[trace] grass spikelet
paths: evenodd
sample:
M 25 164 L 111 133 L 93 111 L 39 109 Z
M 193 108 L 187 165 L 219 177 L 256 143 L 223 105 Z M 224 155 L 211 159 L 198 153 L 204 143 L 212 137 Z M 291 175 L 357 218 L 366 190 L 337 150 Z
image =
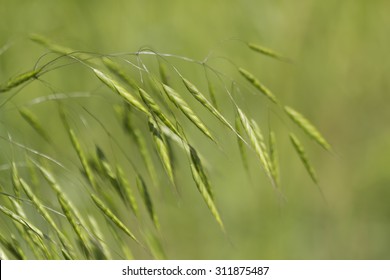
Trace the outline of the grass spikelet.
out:
M 81 147 L 81 145 L 75 133 L 71 127 L 70 126 L 67 120 L 64 109 L 61 106 L 59 112 L 62 121 L 68 134 L 71 141 L 71 143 L 80 161 L 88 181 L 93 188 L 97 190 L 97 184 L 89 163 L 88 159 L 84 153 Z
M 255 151 L 267 176 L 270 178 L 271 182 L 273 182 L 273 178 L 271 173 L 265 151 L 263 150 L 262 146 L 259 142 L 258 137 L 249 120 L 243 112 L 237 107 L 238 116 L 243 127 L 250 140 L 251 144 Z
M 101 166 L 99 168 L 98 166 L 98 171 L 102 171 L 104 176 L 107 177 L 111 184 L 123 200 L 124 198 L 124 194 L 123 194 L 118 181 L 117 176 L 115 172 L 112 168 L 105 155 L 103 151 L 100 147 L 96 146 L 97 164 Z
M 54 176 L 45 168 L 41 165 L 34 161 L 33 160 L 34 165 L 38 168 L 45 180 L 48 182 L 50 187 L 55 191 L 57 195 L 57 199 L 66 218 L 74 231 L 78 237 L 82 246 L 83 252 L 87 255 L 85 256 L 89 256 L 91 251 L 90 246 L 89 240 L 84 236 L 81 230 L 82 228 L 86 229 L 84 225 L 86 224 L 82 217 L 79 213 L 77 209 L 72 204 L 63 192 L 61 186 L 57 182 Z M 69 255 L 72 259 L 73 257 L 70 251 L 67 251 L 68 248 L 63 244 L 65 248 L 65 254 Z
M 333 150 L 332 149 L 330 145 L 321 134 L 313 124 L 300 113 L 291 108 L 292 107 L 285 106 L 285 108 L 284 108 L 290 119 L 303 129 L 303 131 L 316 141 L 316 142 L 324 148 L 329 151 Z
M 117 165 L 116 170 L 113 169 L 107 160 L 106 156 L 105 156 L 103 151 L 97 146 L 96 149 L 98 169 L 108 178 L 111 184 L 117 192 L 126 206 L 130 207 L 136 216 L 138 213 L 138 209 L 136 201 L 129 184 L 124 174 L 122 169 Z
M 190 121 L 195 125 L 208 137 L 214 142 L 216 142 L 213 137 L 210 133 L 207 128 L 204 124 L 197 116 L 188 105 L 186 101 L 185 102 L 178 93 L 170 87 L 164 84 L 163 83 L 163 88 L 169 99 L 175 106 L 179 108 Z
M 116 171 L 117 169 L 117 173 L 118 181 L 120 185 L 123 190 L 127 203 L 127 205 L 129 205 L 131 209 L 136 216 L 138 216 L 138 205 L 134 196 L 133 191 L 127 179 L 126 178 L 124 173 L 121 167 L 119 166 L 117 166 Z
M 139 152 L 140 152 L 146 167 L 151 178 L 154 184 L 157 185 L 158 183 L 157 175 L 152 159 L 152 157 L 148 148 L 144 137 L 142 133 L 139 129 L 136 129 L 132 132 L 134 132 L 134 139 L 138 148 Z
M 248 47 L 252 50 L 256 52 L 282 61 L 290 61 L 286 57 L 271 49 L 261 46 L 257 44 L 252 43 L 248 43 Z
M 210 97 L 211 103 L 216 109 L 218 109 L 218 105 L 216 97 L 215 89 L 213 85 L 209 79 L 208 82 L 208 89 Z
M 272 130 L 269 135 L 269 150 L 270 162 L 271 172 L 274 179 L 275 179 L 276 185 L 280 185 L 280 170 L 279 163 L 277 146 L 276 141 L 276 137 L 274 132 Z
M 95 259 L 101 260 L 102 259 L 111 260 L 112 256 L 109 249 L 107 245 L 104 241 L 100 242 L 101 239 L 102 241 L 103 236 L 98 224 L 96 220 L 91 216 L 88 216 L 93 231 L 97 238 L 97 239 L 92 241 L 92 243 L 94 247 L 94 251 Z
M 311 164 L 310 163 L 303 146 L 298 139 L 294 134 L 290 133 L 290 139 L 292 144 L 300 159 L 304 165 L 306 169 L 314 183 L 318 184 L 317 176 L 315 171 Z
M 255 76 L 248 71 L 242 68 L 239 68 L 239 71 L 242 76 L 247 80 L 256 88 L 266 96 L 273 102 L 278 105 L 278 101 L 275 95 L 267 88 L 262 84 L 261 84 L 259 80 L 255 78 Z
M 106 57 L 105 56 L 102 60 L 104 65 L 116 76 L 122 80 L 123 82 L 127 84 L 135 90 L 138 89 L 138 85 L 137 85 L 136 81 L 129 77 L 128 73 L 127 75 L 123 68 L 120 64 Z
M 74 208 L 70 203 L 65 197 L 62 193 L 57 193 L 57 198 L 62 210 L 73 230 L 76 234 L 79 239 L 79 244 L 81 245 L 83 252 L 87 257 L 90 256 L 91 252 L 91 248 L 89 240 L 84 235 L 82 231 L 82 224 L 79 218 L 78 219 L 77 211 L 73 211 Z
M 50 50 L 57 53 L 66 55 L 74 52 L 74 50 L 70 48 L 61 46 L 54 43 L 50 40 L 49 39 L 37 34 L 31 34 L 30 37 L 31 40 L 39 44 L 44 46 Z
M 100 209 L 107 218 L 111 221 L 119 228 L 123 231 L 136 242 L 139 243 L 139 242 L 132 232 L 120 221 L 117 217 L 96 195 L 92 194 L 91 193 L 91 197 L 96 206 Z
M 4 248 L 8 250 L 16 259 L 21 260 L 26 260 L 27 258 L 20 246 L 19 242 L 17 242 L 17 240 L 13 235 L 11 236 L 12 240 L 12 242 L 7 240 L 4 236 L 0 234 L 0 242 Z
M 168 85 L 170 84 L 169 80 L 170 80 L 168 73 L 168 68 L 167 70 L 166 64 L 160 61 L 159 60 L 158 66 L 159 64 L 159 72 L 162 83 Z
M 19 223 L 14 222 L 17 229 L 22 238 L 23 238 L 31 250 L 35 257 L 39 258 L 42 256 L 46 257 L 50 254 L 47 251 L 46 247 L 42 244 L 42 241 L 39 236 L 38 236 L 33 232 L 29 230 L 25 230 L 25 228 Z M 23 209 L 20 204 L 16 199 L 9 197 L 11 201 L 16 214 L 25 219 L 26 219 L 26 215 Z M 16 180 L 20 186 L 19 177 L 16 177 Z M 19 186 L 20 190 L 23 187 Z
M 154 234 L 150 233 L 146 233 L 145 236 L 146 241 L 149 249 L 153 256 L 156 260 L 163 260 L 167 259 L 167 257 L 165 253 L 162 245 L 160 241 Z
M 267 151 L 268 151 L 263 135 L 260 128 L 256 122 L 256 121 L 252 119 L 250 122 L 251 122 L 251 125 L 254 131 L 261 150 L 261 152 L 263 155 L 264 161 L 265 161 L 269 171 L 269 173 L 274 181 L 272 182 L 276 184 L 277 179 L 275 178 L 273 173 L 272 170 L 272 163 L 270 159 L 270 157 Z
M 132 135 L 131 117 L 130 114 L 131 109 L 129 104 L 125 102 L 124 101 L 123 106 L 117 105 L 114 106 L 114 110 L 117 116 L 121 123 L 123 130 L 130 135 Z
M 63 192 L 61 187 L 57 182 L 55 178 L 52 173 L 47 170 L 46 168 L 34 161 L 33 162 L 37 167 L 43 176 L 46 181 L 48 182 L 50 187 L 56 192 L 57 196 L 57 198 L 61 197 L 63 200 L 64 204 L 69 210 L 69 212 L 73 213 L 77 220 L 79 220 L 81 225 L 84 225 L 85 223 L 78 211 L 71 203 L 66 197 L 66 196 Z
M 236 133 L 235 129 L 232 126 L 219 111 L 215 108 L 199 90 L 191 82 L 184 78 L 182 78 L 183 81 L 185 85 L 188 90 L 195 98 L 198 101 L 208 110 L 219 120 L 226 126 L 231 130 Z
M 35 195 L 28 184 L 21 178 L 20 179 L 20 183 L 23 189 L 27 196 L 32 202 L 42 216 L 55 231 L 61 242 L 66 248 L 70 248 L 69 242 L 68 241 L 56 224 L 46 209 L 43 204 Z
M 97 189 L 97 184 L 94 176 L 89 164 L 88 160 L 83 151 L 75 133 L 74 133 L 73 129 L 69 128 L 68 133 L 70 137 L 73 147 L 75 150 L 80 161 L 87 178 L 91 186 L 95 189 Z
M 34 69 L 36 70 L 29 71 L 18 75 L 12 78 L 11 78 L 5 83 L 1 85 L 0 86 L 0 93 L 9 91 L 10 90 L 32 79 L 37 78 L 37 76 L 41 71 L 43 69 Z
M 246 148 L 241 138 L 237 137 L 237 141 L 241 158 L 243 163 L 244 168 L 248 171 L 249 171 L 248 160 L 247 155 Z M 238 135 L 242 135 L 242 133 L 240 125 L 240 117 L 237 115 L 236 114 L 235 121 L 235 130 L 237 131 Z
M 171 159 L 169 156 L 169 151 L 161 132 L 159 128 L 153 119 L 149 118 L 148 122 L 150 131 L 151 131 L 156 148 L 157 152 L 158 153 L 165 170 L 171 182 L 175 185 L 175 184 Z
M 193 147 L 189 145 L 189 147 L 191 162 L 199 175 L 211 199 L 214 199 L 214 197 L 212 189 L 207 176 L 205 172 L 202 164 L 197 152 L 196 151 Z
M 22 225 L 26 230 L 31 231 L 38 237 L 39 237 L 41 241 L 44 239 L 44 236 L 42 232 L 37 228 L 30 223 L 24 218 L 11 211 L 11 210 L 1 205 L 0 206 L 0 211 L 2 212 L 9 217 L 14 221 Z
M 51 140 L 49 136 L 46 132 L 43 127 L 40 123 L 38 119 L 31 111 L 26 108 L 22 108 L 18 110 L 20 114 L 27 123 L 44 139 L 49 143 L 51 143 Z
M 154 184 L 158 186 L 158 180 L 157 175 L 150 152 L 147 146 L 146 141 L 143 134 L 140 129 L 132 125 L 130 116 L 130 112 L 129 105 L 125 103 L 125 106 L 123 107 L 116 108 L 116 112 L 118 113 L 119 117 L 122 121 L 122 126 L 125 132 L 132 137 L 135 142 L 150 176 Z
M 216 221 L 222 229 L 224 232 L 224 225 L 221 218 L 219 213 L 212 198 L 209 193 L 209 192 L 202 179 L 202 177 L 199 173 L 195 165 L 191 161 L 190 165 L 192 176 L 197 187 L 206 204 L 211 212 Z
M 159 223 L 158 218 L 155 212 L 151 197 L 148 190 L 146 185 L 142 177 L 138 174 L 136 178 L 136 181 L 138 189 L 148 213 L 156 229 L 159 230 L 160 226 Z
M 135 108 L 140 111 L 148 115 L 149 115 L 149 113 L 143 105 L 127 90 L 119 84 L 119 83 L 109 76 L 101 71 L 96 69 L 92 69 L 97 77 L 106 85 L 112 90 L 120 95 L 121 97 Z
M 173 132 L 181 138 L 180 134 L 170 120 L 166 117 L 157 104 L 148 93 L 144 90 L 140 88 L 139 93 L 143 101 L 153 114 L 157 116 L 161 121 L 161 122 L 169 128 Z
M 56 181 L 54 176 L 45 168 L 41 165 L 34 161 L 33 160 L 34 165 L 38 168 L 44 178 L 49 184 L 50 187 L 55 191 L 58 196 L 58 194 L 62 195 L 61 187 L 58 185 Z
M 19 179 L 18 171 L 16 165 L 16 164 L 13 160 L 11 167 L 11 173 L 13 189 L 16 196 L 16 197 L 20 197 L 20 193 L 21 187 Z

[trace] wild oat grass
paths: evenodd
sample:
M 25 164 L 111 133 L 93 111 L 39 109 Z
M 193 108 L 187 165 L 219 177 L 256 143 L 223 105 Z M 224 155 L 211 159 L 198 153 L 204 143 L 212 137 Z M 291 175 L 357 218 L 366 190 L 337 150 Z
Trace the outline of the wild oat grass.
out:
M 243 68 L 232 66 L 235 76 L 229 77 L 220 69 L 215 68 L 207 59 L 200 61 L 191 58 L 158 52 L 147 49 L 119 54 L 102 54 L 80 51 L 59 45 L 39 35 L 31 35 L 32 40 L 50 51 L 50 56 L 43 55 L 33 70 L 11 77 L 0 84 L 1 110 L 7 110 L 26 122 L 46 145 L 33 145 L 28 138 L 22 140 L 12 127 L 15 123 L 4 120 L 0 123 L 5 129 L 0 136 L 1 141 L 10 147 L 7 175 L 1 178 L 0 214 L 7 226 L 0 229 L 0 253 L 2 258 L 29 259 L 102 259 L 152 257 L 159 259 L 170 257 L 165 253 L 164 226 L 160 211 L 166 205 L 160 201 L 171 191 L 179 201 L 183 188 L 194 187 L 203 202 L 196 207 L 208 209 L 208 216 L 223 233 L 230 234 L 223 221 L 224 209 L 218 202 L 221 189 L 213 183 L 216 175 L 212 150 L 231 159 L 235 153 L 225 148 L 225 142 L 237 139 L 237 149 L 247 174 L 262 169 L 269 180 L 268 185 L 278 188 L 282 183 L 283 171 L 279 163 L 279 151 L 277 145 L 283 139 L 269 126 L 262 126 L 263 121 L 246 111 L 246 92 L 252 85 L 270 100 L 277 115 L 283 112 L 310 137 L 327 150 L 331 150 L 330 145 L 309 120 L 292 108 L 287 106 L 251 73 Z M 88 79 L 95 87 L 84 94 L 57 92 L 56 85 L 46 74 L 77 66 L 90 75 Z M 301 142 L 291 132 L 289 141 L 316 185 L 318 179 Z M 55 116 L 48 116 L 58 125 L 55 132 L 49 130 L 41 111 L 38 115 L 39 105 L 53 106 Z M 252 51 L 278 59 L 285 60 L 283 55 L 255 44 L 247 43 Z M 27 83 L 35 83 L 45 89 L 46 95 L 30 97 Z M 92 105 L 83 103 L 74 97 L 83 97 L 101 103 L 98 111 Z M 194 76 L 181 69 L 180 61 L 194 68 Z M 28 100 L 21 104 L 14 98 L 16 93 Z M 261 164 L 250 166 L 252 157 L 257 158 Z M 95 124 L 104 130 L 105 134 L 96 134 Z M 205 72 L 202 80 L 195 74 L 200 69 Z M 260 105 L 269 102 L 255 96 Z M 227 193 L 232 186 L 226 185 L 222 190 Z M 230 174 L 224 174 L 228 183 Z

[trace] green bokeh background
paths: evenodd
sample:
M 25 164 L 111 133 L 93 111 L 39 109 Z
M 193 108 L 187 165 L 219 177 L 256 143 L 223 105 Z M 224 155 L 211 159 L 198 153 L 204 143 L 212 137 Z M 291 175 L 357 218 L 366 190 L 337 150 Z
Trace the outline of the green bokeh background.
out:
M 278 95 L 285 104 L 290 104 L 302 112 L 316 124 L 334 147 L 335 154 L 327 153 L 310 141 L 305 141 L 310 156 L 319 173 L 320 185 L 326 197 L 325 203 L 291 149 L 286 135 L 282 133 L 279 141 L 282 166 L 282 183 L 286 201 L 281 203 L 269 184 L 260 173 L 260 167 L 253 158 L 250 179 L 242 168 L 234 137 L 226 145 L 230 150 L 226 154 L 212 153 L 212 179 L 216 189 L 217 203 L 227 228 L 227 235 L 222 234 L 193 185 L 185 185 L 179 201 L 166 195 L 156 195 L 157 205 L 161 221 L 164 245 L 168 258 L 175 259 L 390 259 L 390 253 L 390 96 L 390 56 L 387 52 L 390 48 L 390 2 L 386 0 L 329 0 L 271 1 L 239 0 L 189 1 L 171 0 L 163 1 L 141 0 L 94 1 L 72 0 L 0 0 L 0 47 L 11 44 L 10 48 L 0 56 L 0 82 L 18 73 L 31 69 L 44 50 L 27 39 L 30 33 L 42 34 L 61 44 L 77 49 L 106 53 L 138 50 L 141 46 L 149 46 L 161 52 L 172 53 L 195 58 L 201 60 L 212 50 L 241 64 L 253 72 Z M 238 41 L 232 38 L 263 44 L 279 51 L 293 59 L 294 64 L 282 63 L 250 52 Z M 84 73 L 87 83 L 74 78 L 69 81 L 53 76 L 56 85 L 72 89 L 88 88 L 92 76 Z M 261 116 L 255 101 L 248 97 L 245 108 L 254 115 Z M 14 100 L 28 100 L 25 94 L 21 94 Z M 1 150 L 5 155 L 9 146 L 3 143 Z M 6 184 L 8 178 L 0 173 L 2 183 Z M 0 114 L 9 123 L 6 111 Z M 5 127 L 1 125 L 2 135 L 6 135 Z M 41 116 L 50 115 L 48 108 Z

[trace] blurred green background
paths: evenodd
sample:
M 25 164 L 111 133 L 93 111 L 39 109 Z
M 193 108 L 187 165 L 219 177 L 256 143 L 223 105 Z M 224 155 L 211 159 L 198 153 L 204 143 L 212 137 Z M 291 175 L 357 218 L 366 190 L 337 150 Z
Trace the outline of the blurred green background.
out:
M 255 159 L 251 160 L 251 177 L 242 168 L 234 137 L 227 140 L 225 153 L 213 152 L 211 176 L 215 188 L 217 203 L 226 226 L 227 236 L 221 232 L 193 185 L 184 186 L 180 199 L 164 194 L 156 194 L 155 198 L 161 222 L 164 248 L 169 259 L 390 259 L 390 96 L 390 56 L 387 52 L 390 48 L 390 2 L 386 0 L 327 0 L 275 1 L 243 0 L 185 1 L 175 0 L 160 1 L 142 0 L 91 1 L 75 0 L 0 0 L 0 82 L 6 81 L 11 76 L 31 69 L 44 50 L 28 40 L 29 33 L 39 33 L 72 48 L 105 53 L 135 51 L 144 46 L 149 46 L 158 51 L 186 56 L 201 60 L 212 50 L 251 70 L 285 103 L 295 107 L 315 123 L 334 147 L 335 154 L 326 153 L 309 140 L 304 140 L 311 159 L 319 174 L 320 184 L 326 198 L 325 202 L 299 162 L 282 131 L 278 142 L 282 167 L 282 183 L 286 201 L 281 203 L 264 177 Z M 275 49 L 293 59 L 293 64 L 278 62 L 251 52 L 233 38 L 258 43 Z M 66 81 L 53 75 L 53 85 L 70 90 L 90 89 L 97 82 L 84 72 L 83 76 Z M 18 128 L 9 128 L 10 124 L 17 125 L 6 111 L 0 112 L 2 135 L 6 135 L 7 128 L 16 133 Z M 248 111 L 253 115 L 261 116 L 254 97 L 249 96 L 245 103 Z M 22 92 L 13 101 L 22 103 L 32 97 Z M 7 162 L 8 148 L 3 142 L 1 161 Z M 226 67 L 226 72 L 238 76 L 226 62 L 217 67 Z M 47 111 L 41 113 L 41 117 L 50 114 L 50 106 L 46 106 Z M 0 179 L 4 185 L 8 179 L 7 174 Z M 83 77 L 92 82 L 79 81 Z M 224 103 L 223 97 L 219 96 L 220 102 Z

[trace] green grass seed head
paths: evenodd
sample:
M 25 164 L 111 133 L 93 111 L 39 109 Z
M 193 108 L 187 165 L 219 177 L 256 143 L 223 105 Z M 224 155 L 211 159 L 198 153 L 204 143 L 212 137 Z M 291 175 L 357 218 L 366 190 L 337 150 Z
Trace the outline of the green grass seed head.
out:
M 36 196 L 31 188 L 28 183 L 21 178 L 20 179 L 20 183 L 23 189 L 27 196 L 32 202 L 38 211 L 46 221 L 54 230 L 60 240 L 62 244 L 65 248 L 63 248 L 67 255 L 71 256 L 68 250 L 71 248 L 69 241 L 67 239 L 60 229 L 56 224 L 50 215 L 48 211 L 38 197 Z
M 214 85 L 212 84 L 210 80 L 208 80 L 208 90 L 210 97 L 211 102 L 213 106 L 217 109 L 218 109 L 218 105 L 216 97 L 216 93 Z
M 315 126 L 306 118 L 300 113 L 290 107 L 286 106 L 284 107 L 285 111 L 292 121 L 296 123 L 298 126 L 302 128 L 304 132 L 317 142 L 320 145 L 324 148 L 329 151 L 333 150 L 332 149 L 330 145 L 325 139 Z
M 271 169 L 272 171 L 272 164 L 269 156 L 267 147 L 265 142 L 264 137 L 259 126 L 255 120 L 251 119 L 250 124 L 254 132 L 260 147 L 261 151 L 261 152 L 263 155 L 265 163 L 267 165 L 267 169 L 271 172 L 269 173 L 272 174 Z M 276 179 L 274 178 L 273 178 L 274 180 Z
M 163 84 L 163 88 L 170 101 L 183 112 L 184 115 L 196 126 L 208 137 L 214 142 L 216 142 L 214 138 L 209 131 L 205 125 L 193 111 L 189 106 L 187 103 L 175 90 L 168 86 Z
M 242 139 L 242 135 L 241 124 L 240 116 L 236 115 L 235 120 L 235 129 L 237 133 L 237 140 L 239 150 L 240 154 L 245 170 L 249 171 L 248 159 L 247 154 L 246 147 L 243 142 Z M 239 134 L 241 137 L 238 137 Z
M 278 104 L 278 101 L 275 95 L 267 88 L 262 84 L 260 82 L 258 79 L 256 79 L 254 75 L 248 71 L 242 68 L 239 68 L 239 71 L 242 76 L 247 80 L 256 88 L 271 100 L 273 103 Z
M 180 137 L 180 134 L 172 123 L 165 115 L 157 104 L 149 94 L 144 90 L 140 88 L 139 89 L 139 93 L 143 101 L 153 114 L 159 118 L 163 124 L 167 126 L 170 130 Z
M 87 257 L 91 256 L 91 245 L 88 238 L 84 236 L 83 227 L 84 227 L 82 223 L 78 217 L 77 211 L 78 210 L 74 211 L 74 207 L 65 196 L 61 194 L 57 194 L 58 201 L 60 205 L 63 212 L 72 228 L 78 238 L 78 243 L 81 247 L 82 251 Z
M 161 80 L 163 84 L 169 85 L 170 83 L 170 78 L 168 72 L 168 70 L 166 64 L 160 61 L 159 60 L 158 66 L 159 64 L 159 71 Z
M 119 228 L 135 241 L 138 243 L 140 243 L 139 242 L 133 233 L 125 226 L 123 222 L 121 222 L 117 216 L 105 205 L 103 201 L 99 199 L 96 195 L 92 194 L 91 193 L 91 197 L 96 206 L 102 211 L 107 218 L 111 221 Z
M 31 71 L 20 74 L 10 79 L 5 83 L 1 85 L 0 86 L 0 93 L 9 91 L 10 90 L 32 79 L 37 78 L 38 74 L 40 73 L 42 69 L 36 69 Z
M 160 158 L 166 172 L 171 182 L 175 185 L 172 163 L 169 153 L 168 147 L 164 139 L 161 131 L 158 126 L 153 119 L 150 118 L 148 122 L 149 126 L 149 129 L 152 134 L 153 141 L 154 141 L 157 152 Z
M 317 176 L 315 171 L 310 162 L 306 154 L 305 150 L 303 146 L 296 136 L 294 134 L 290 133 L 290 139 L 293 146 L 301 161 L 305 167 L 305 168 L 313 181 L 313 182 L 317 184 L 318 182 Z
M 152 159 L 152 156 L 148 147 L 145 139 L 143 134 L 142 133 L 139 129 L 135 129 L 134 132 L 134 136 L 136 144 L 144 162 L 150 176 L 154 184 L 157 185 L 159 184 L 158 181 L 157 173 Z
M 235 133 L 236 133 L 235 129 L 233 127 L 219 111 L 210 103 L 207 99 L 196 87 L 196 86 L 186 79 L 182 78 L 183 82 L 188 90 L 194 97 L 200 103 L 216 117 L 219 121 L 226 126 Z
M 136 178 L 136 181 L 138 189 L 148 213 L 156 229 L 159 230 L 160 227 L 157 215 L 155 211 L 153 203 L 146 184 L 141 176 L 138 174 Z
M 109 260 L 113 259 L 112 255 L 109 248 L 107 244 L 103 239 L 104 237 L 101 231 L 98 223 L 93 216 L 88 216 L 91 226 L 92 229 L 97 238 L 93 240 L 91 240 L 92 245 L 93 243 L 94 251 L 93 249 L 94 253 L 96 259 L 104 259 Z
M 35 114 L 31 111 L 26 108 L 22 108 L 18 110 L 20 114 L 27 123 L 44 139 L 49 143 L 51 143 L 52 142 L 50 137 L 46 131 L 41 124 L 39 120 Z
M 21 246 L 17 240 L 13 235 L 11 237 L 12 241 L 8 241 L 0 232 L 0 244 L 6 249 L 18 260 L 26 260 L 27 258 Z
M 68 131 L 71 141 L 72 144 L 80 161 L 86 176 L 91 186 L 95 189 L 97 189 L 97 185 L 96 180 L 90 166 L 87 158 L 82 149 L 79 141 L 76 135 L 71 127 Z
M 118 164 L 116 169 L 117 171 L 118 180 L 121 187 L 122 188 L 125 195 L 127 204 L 131 209 L 137 217 L 139 213 L 138 206 L 135 196 L 131 187 L 130 184 L 125 176 L 125 175 L 122 168 L 121 168 Z
M 54 43 L 49 39 L 45 37 L 38 34 L 31 34 L 30 37 L 31 40 L 41 45 L 42 45 L 52 51 L 61 54 L 66 55 L 74 52 L 76 50 L 74 50 L 70 48 L 61 46 Z
M 104 65 L 116 76 L 119 78 L 125 83 L 131 87 L 132 87 L 133 90 L 137 90 L 138 88 L 136 81 L 129 76 L 124 69 L 120 64 L 106 57 L 103 57 L 102 62 L 103 60 Z
M 5 215 L 9 217 L 14 221 L 22 225 L 26 230 L 31 231 L 38 237 L 42 240 L 44 239 L 44 234 L 37 228 L 33 225 L 25 218 L 15 213 L 9 209 L 1 205 L 0 206 L 0 211 L 4 213 Z
M 277 145 L 276 140 L 276 136 L 274 132 L 272 130 L 269 135 L 269 149 L 270 163 L 271 171 L 272 175 L 275 180 L 276 183 L 279 187 L 280 183 L 280 171 Z
M 202 177 L 199 173 L 196 167 L 192 162 L 190 165 L 192 176 L 197 187 L 206 204 L 216 221 L 222 229 L 224 231 L 225 231 L 223 223 L 218 210 L 215 204 L 213 199 L 210 195 L 209 192 L 202 179 Z
M 140 111 L 148 115 L 149 115 L 149 113 L 147 109 L 127 90 L 111 77 L 101 71 L 97 69 L 93 69 L 94 72 L 97 77 L 106 85 L 112 90 L 121 96 L 124 100 L 130 104 L 135 108 Z
M 206 189 L 212 200 L 213 198 L 214 200 L 214 196 L 212 188 L 205 171 L 200 158 L 196 150 L 190 145 L 189 146 L 189 147 L 191 163 L 195 168 L 200 177 L 200 178 Z
M 248 43 L 248 47 L 252 50 L 258 53 L 283 61 L 289 61 L 285 56 L 271 49 L 261 46 L 257 44 L 252 43 Z
M 242 111 L 240 108 L 237 108 L 238 116 L 243 127 L 250 140 L 251 145 L 259 159 L 263 169 L 268 177 L 269 177 L 272 183 L 273 182 L 273 178 L 269 167 L 269 161 L 268 161 L 266 156 L 266 152 L 263 150 L 262 145 L 259 141 L 258 136 L 256 136 L 256 133 L 251 123 L 247 117 Z

